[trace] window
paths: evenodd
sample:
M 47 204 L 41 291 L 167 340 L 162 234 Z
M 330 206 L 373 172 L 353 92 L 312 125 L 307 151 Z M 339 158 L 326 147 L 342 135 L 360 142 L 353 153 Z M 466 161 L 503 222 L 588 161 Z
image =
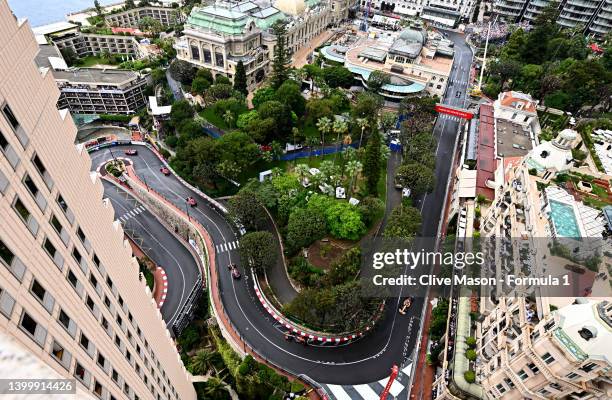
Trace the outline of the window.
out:
M 18 197 L 15 197 L 15 201 L 13 205 L 13 207 L 15 210 L 23 220 L 27 224 L 31 215 L 31 214 L 24 204 L 21 201 Z
M 60 222 L 56 216 L 52 214 L 51 216 L 50 223 L 59 235 L 62 232 L 63 228 Z
M 82 347 L 87 351 L 89 347 L 90 343 L 89 339 L 87 337 L 84 333 L 81 332 L 80 340 L 79 342 Z
M 598 367 L 598 366 L 596 363 L 590 362 L 584 365 L 585 366 L 580 367 L 581 370 L 588 373 L 592 371 Z
M 77 235 L 81 241 L 82 242 L 84 243 L 86 241 L 86 237 L 84 233 L 80 227 L 78 227 L 77 230 Z
M 11 266 L 15 257 L 13 252 L 8 248 L 4 242 L 0 240 L 0 258 L 7 266 Z
M 74 374 L 79 380 L 84 381 L 85 381 L 86 370 L 84 368 L 78 361 L 75 366 L 75 370 Z
M 551 392 L 550 392 L 544 388 L 541 389 L 537 392 L 543 395 L 543 396 L 547 396 L 551 394 Z
M 87 294 L 86 300 L 86 304 L 89 309 L 93 312 L 95 308 L 95 304 L 92 298 L 88 295 Z
M 73 249 L 72 253 L 73 257 L 77 262 L 80 265 L 82 261 L 82 257 L 80 253 L 76 248 L 77 247 L 73 247 Z
M 31 293 L 39 300 L 43 302 L 45 298 L 46 291 L 39 282 L 35 279 L 33 279 L 32 282 L 30 289 Z
M 564 376 L 568 379 L 573 379 L 578 377 L 581 375 L 578 375 L 578 374 L 574 372 L 570 372 L 570 373 Z
M 95 254 L 93 254 L 93 258 L 92 256 L 93 261 L 97 268 L 98 267 L 99 269 L 100 265 L 100 261 L 97 255 Z
M 53 183 L 48 172 L 39 157 L 35 154 L 32 158 L 32 162 L 36 169 L 47 186 L 50 191 L 53 186 Z
M 78 280 L 74 273 L 73 274 L 72 270 L 69 270 L 67 275 L 67 279 L 71 284 L 74 288 L 77 288 Z
M 526 372 L 522 369 L 521 369 L 517 374 L 521 380 L 525 380 L 529 377 Z
M 496 385 L 496 388 L 500 394 L 502 394 L 506 392 L 506 388 L 500 383 L 501 384 Z
M 103 396 L 102 395 L 102 390 L 103 392 L 102 385 L 96 380 L 95 380 L 93 392 L 99 397 Z
M 94 288 L 97 288 L 98 284 L 97 278 L 91 273 L 90 274 L 90 282 Z
M 105 306 L 109 309 L 110 309 L 111 304 L 110 300 L 106 294 L 104 297 L 103 303 L 104 301 Z
M 555 361 L 554 357 L 548 352 L 542 356 L 542 360 L 547 364 L 549 364 Z
M 118 383 L 119 381 L 119 376 L 117 371 L 113 368 L 112 370 L 111 377 L 114 382 Z
M 53 258 L 55 257 L 57 251 L 56 248 L 51 241 L 47 238 L 46 238 L 43 244 L 44 249 L 46 250 L 49 255 Z
M 121 341 L 118 335 L 115 335 L 115 339 L 114 341 L 117 347 L 120 348 L 121 348 Z
M 37 322 L 26 312 L 24 310 L 22 317 L 21 323 L 20 324 L 21 328 L 33 336 L 35 335 L 37 326 L 38 326 Z
M 533 373 L 534 374 L 540 373 L 539 372 L 539 370 L 537 366 L 533 363 L 528 363 L 527 366 Z
M 69 211 L 68 210 L 68 206 L 64 199 L 61 195 L 58 195 L 57 200 L 57 202 L 61 209 L 65 212 Z
M 123 321 L 120 315 L 118 314 L 117 313 L 116 320 L 118 325 L 123 325 Z
M 544 325 L 544 330 L 547 331 L 551 330 L 555 325 L 555 324 L 554 320 L 551 320 L 551 321 Z
M 3 112 L 6 118 L 6 119 L 14 130 L 17 130 L 20 126 L 18 121 L 9 105 L 5 104 L 3 108 Z
M 104 317 L 102 317 L 101 323 L 102 327 L 106 330 L 108 330 L 109 326 L 108 320 Z
M 58 316 L 58 320 L 64 328 L 68 329 L 70 324 L 70 317 L 62 310 L 61 309 Z
M 72 357 L 70 353 L 66 350 L 64 348 L 61 344 L 54 339 L 50 349 L 50 353 L 64 368 L 69 369 Z
M 96 361 L 99 366 L 103 369 L 105 368 L 106 360 L 104 356 L 100 353 L 98 353 Z
M 509 388 L 512 389 L 516 386 L 515 385 L 512 381 L 512 380 L 508 378 L 504 378 L 504 381 Z
M 130 392 L 130 388 L 128 384 L 126 383 L 124 383 L 124 385 L 123 390 L 125 394 L 129 395 Z
M 118 301 L 121 307 L 124 307 L 124 301 L 122 297 L 120 295 L 118 298 Z
M 36 185 L 32 179 L 29 175 L 30 174 L 25 174 L 23 181 L 24 184 L 33 196 L 36 197 L 39 191 Z
M 558 383 L 554 382 L 549 385 L 552 389 L 559 391 L 563 391 L 562 387 Z
M 10 146 L 9 143 L 1 131 L 0 132 L 0 148 L 2 151 L 6 151 L 6 149 Z

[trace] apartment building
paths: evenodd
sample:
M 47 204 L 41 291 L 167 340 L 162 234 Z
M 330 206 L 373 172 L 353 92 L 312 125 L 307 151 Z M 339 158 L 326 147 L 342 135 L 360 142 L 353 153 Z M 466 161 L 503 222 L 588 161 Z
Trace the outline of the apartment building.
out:
M 48 69 L 39 70 L 33 61 L 39 48 L 27 21 L 15 19 L 6 1 L 0 2 L 0 59 L 5 60 L 0 66 L 0 262 L 0 332 L 13 338 L 30 353 L 62 377 L 75 378 L 79 389 L 101 399 L 196 400 L 196 393 L 158 310 L 139 275 L 138 265 L 125 238 L 120 223 L 116 221 L 110 201 L 103 199 L 103 188 L 98 176 L 90 172 L 91 160 L 83 147 L 74 145 L 76 128 L 67 110 L 58 110 L 55 106 L 60 95 L 53 76 Z
M 279 0 L 273 3 L 265 2 L 229 2 L 193 9 L 185 24 L 183 35 L 176 43 L 177 58 L 191 63 L 197 66 L 210 69 L 213 75 L 222 74 L 233 80 L 237 63 L 240 59 L 245 66 L 249 88 L 254 89 L 268 74 L 276 40 L 271 28 L 276 21 L 284 19 L 287 23 L 287 47 L 292 54 L 305 46 L 315 37 L 325 31 L 330 24 L 338 22 L 348 17 L 348 0 L 335 0 L 331 2 L 318 0 Z
M 119 35 L 104 35 L 79 32 L 58 36 L 54 36 L 50 39 L 57 46 L 60 51 L 66 48 L 71 48 L 80 58 L 90 56 L 97 56 L 107 52 L 110 54 L 135 58 L 139 58 L 138 46 L 138 42 L 135 37 Z
M 104 16 L 107 25 L 117 27 L 123 27 L 138 28 L 140 20 L 147 17 L 155 19 L 165 26 L 169 26 L 182 20 L 179 8 L 150 6 L 145 6 L 131 9 L 124 11 L 109 14 Z
M 479 325 L 477 350 L 481 361 L 476 372 L 482 376 L 480 383 L 484 392 L 491 398 L 501 398 L 509 400 L 532 399 L 607 399 L 612 398 L 612 348 L 609 344 L 612 339 L 612 303 L 608 301 L 597 301 L 580 298 L 573 303 L 555 311 L 541 310 L 539 316 L 537 305 L 525 297 L 499 298 L 499 304 Z
M 72 113 L 97 114 L 133 114 L 147 105 L 146 88 L 150 81 L 150 76 L 133 71 L 125 70 L 84 68 L 71 70 L 54 70 L 53 74 L 61 94 L 58 101 L 58 109 L 68 108 Z
M 427 20 L 434 25 L 448 26 L 453 27 L 463 18 L 469 19 L 472 15 L 476 2 L 475 0 L 399 0 L 395 1 L 387 0 L 374 0 L 370 2 L 371 14 L 376 11 L 407 16 L 417 16 Z M 368 0 L 360 0 L 361 9 L 367 9 L 368 5 Z
M 585 33 L 600 37 L 605 36 L 612 28 L 612 0 L 567 0 L 559 2 L 560 12 L 557 23 L 565 28 L 574 28 L 578 26 L 584 27 Z M 501 19 L 512 22 L 517 22 L 524 21 L 533 22 L 542 11 L 550 2 L 550 0 L 495 0 L 493 3 L 493 10 Z

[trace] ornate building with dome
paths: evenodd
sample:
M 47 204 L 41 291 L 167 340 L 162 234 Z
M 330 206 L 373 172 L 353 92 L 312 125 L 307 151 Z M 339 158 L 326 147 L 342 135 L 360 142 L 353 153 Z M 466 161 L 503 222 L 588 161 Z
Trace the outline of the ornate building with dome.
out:
M 242 61 L 245 66 L 249 90 L 253 90 L 270 72 L 276 40 L 271 28 L 276 21 L 284 19 L 287 23 L 287 46 L 290 53 L 294 53 L 331 26 L 336 24 L 348 17 L 349 0 L 256 0 L 243 2 L 229 1 L 217 1 L 214 5 L 194 8 L 184 26 L 183 36 L 175 44 L 178 58 L 200 67 L 210 69 L 214 76 L 221 74 L 233 81 L 238 62 Z

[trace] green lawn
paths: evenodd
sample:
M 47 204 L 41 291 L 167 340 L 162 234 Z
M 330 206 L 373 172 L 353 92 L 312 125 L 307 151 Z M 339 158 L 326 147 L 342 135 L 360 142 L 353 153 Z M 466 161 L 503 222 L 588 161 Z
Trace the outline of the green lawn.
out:
M 114 65 L 105 60 L 100 57 L 94 56 L 86 56 L 88 57 L 80 58 L 81 62 L 79 66 L 84 68 L 91 67 L 98 64 L 107 65 Z
M 223 119 L 223 118 L 213 112 L 212 108 L 208 107 L 203 110 L 200 114 L 200 115 L 210 123 L 223 130 L 229 129 L 226 123 Z

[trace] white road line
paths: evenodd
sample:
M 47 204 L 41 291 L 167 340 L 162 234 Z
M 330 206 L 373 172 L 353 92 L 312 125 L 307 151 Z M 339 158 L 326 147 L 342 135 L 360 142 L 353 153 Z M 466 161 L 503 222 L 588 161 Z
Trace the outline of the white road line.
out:
M 368 400 L 379 400 L 380 396 L 380 395 L 375 392 L 369 385 L 365 384 L 360 384 L 362 385 L 354 385 L 353 388 L 360 394 L 363 399 Z
M 222 252 L 220 250 L 220 244 L 219 246 L 217 243 L 216 248 L 217 253 L 218 253 Z
M 337 400 L 352 400 L 351 398 L 340 385 L 327 385 L 327 386 L 331 391 L 334 396 Z
M 227 243 L 223 243 L 223 247 L 224 251 L 228 251 Z

